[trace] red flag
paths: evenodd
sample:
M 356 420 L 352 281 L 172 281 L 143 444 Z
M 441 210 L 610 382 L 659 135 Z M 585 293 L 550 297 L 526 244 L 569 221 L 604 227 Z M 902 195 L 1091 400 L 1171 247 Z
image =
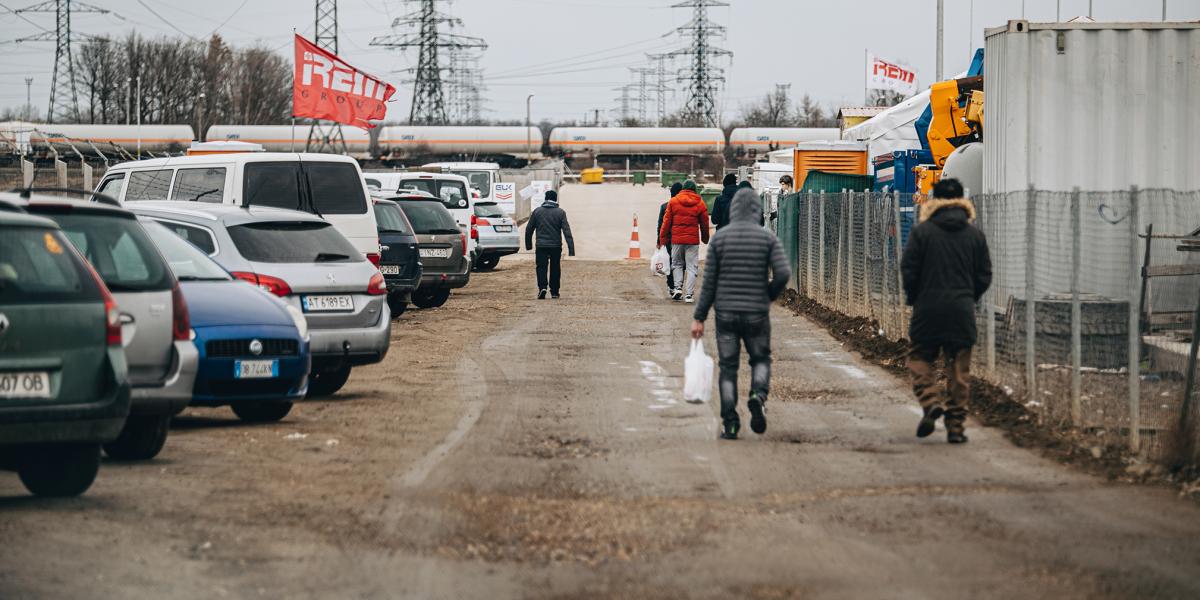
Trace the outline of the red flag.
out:
M 376 127 L 370 120 L 380 120 L 386 117 L 386 102 L 397 91 L 394 87 L 347 64 L 335 55 L 320 48 L 299 35 L 295 35 L 295 56 L 293 98 L 293 116 L 329 120 L 366 129 Z

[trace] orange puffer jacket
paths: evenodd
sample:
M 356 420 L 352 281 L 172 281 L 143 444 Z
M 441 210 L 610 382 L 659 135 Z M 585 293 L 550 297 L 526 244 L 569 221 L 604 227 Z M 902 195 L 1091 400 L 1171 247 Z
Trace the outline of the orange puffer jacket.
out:
M 693 245 L 709 242 L 709 219 L 707 209 L 703 199 L 693 190 L 683 190 L 669 201 L 659 233 L 659 244 L 664 245 L 668 243 L 675 245 Z

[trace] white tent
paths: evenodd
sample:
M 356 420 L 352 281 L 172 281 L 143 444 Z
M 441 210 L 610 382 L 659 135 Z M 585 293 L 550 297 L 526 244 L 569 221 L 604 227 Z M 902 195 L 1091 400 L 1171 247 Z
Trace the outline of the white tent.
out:
M 929 104 L 930 91 L 928 88 L 920 93 L 890 108 L 876 116 L 856 126 L 846 130 L 841 139 L 866 142 L 868 146 L 868 168 L 873 172 L 873 161 L 876 156 L 889 153 L 896 150 L 919 149 L 921 145 L 915 127 L 915 122 Z

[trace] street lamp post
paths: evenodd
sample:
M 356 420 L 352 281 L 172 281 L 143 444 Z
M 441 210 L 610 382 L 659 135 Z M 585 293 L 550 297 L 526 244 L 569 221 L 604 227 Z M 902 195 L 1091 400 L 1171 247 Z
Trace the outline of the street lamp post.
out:
M 535 94 L 528 94 L 526 102 L 526 133 L 527 167 L 531 162 L 531 135 L 530 131 L 531 123 L 531 101 Z
M 197 130 L 196 132 L 198 141 L 204 141 L 204 133 L 203 122 L 206 100 L 206 94 L 202 92 L 198 95 L 197 114 Z

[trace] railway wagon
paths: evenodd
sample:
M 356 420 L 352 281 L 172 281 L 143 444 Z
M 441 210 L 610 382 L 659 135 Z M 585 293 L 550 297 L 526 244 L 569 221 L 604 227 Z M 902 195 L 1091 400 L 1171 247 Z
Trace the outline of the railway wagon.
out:
M 718 128 L 584 127 L 557 127 L 550 132 L 550 149 L 553 154 L 565 156 L 578 155 L 607 156 L 676 156 L 721 153 L 726 145 L 723 131 Z
M 527 151 L 535 156 L 540 155 L 544 140 L 540 129 L 536 127 L 510 126 L 403 126 L 383 126 L 378 141 L 379 153 L 398 157 L 421 156 L 453 156 L 476 157 L 501 156 L 524 157 Z
M 14 145 L 36 153 L 46 151 L 51 148 L 61 154 L 74 155 L 76 151 L 87 156 L 94 156 L 98 154 L 122 156 L 122 152 L 135 156 L 139 149 L 145 154 L 182 153 L 194 139 L 194 131 L 190 125 L 140 125 L 94 124 L 52 124 L 9 121 L 0 124 L 0 139 L 8 146 Z
M 214 125 L 208 128 L 206 141 L 239 141 L 261 144 L 266 152 L 305 152 L 311 125 L 298 123 L 294 128 L 290 125 Z M 348 154 L 358 157 L 366 157 L 370 155 L 370 134 L 357 127 L 343 126 L 341 130 Z
M 831 141 L 840 139 L 840 133 L 838 128 L 782 128 L 748 127 L 732 129 L 729 136 L 729 144 L 738 156 L 748 156 L 753 158 L 771 151 L 794 147 L 803 143 L 817 141 Z

